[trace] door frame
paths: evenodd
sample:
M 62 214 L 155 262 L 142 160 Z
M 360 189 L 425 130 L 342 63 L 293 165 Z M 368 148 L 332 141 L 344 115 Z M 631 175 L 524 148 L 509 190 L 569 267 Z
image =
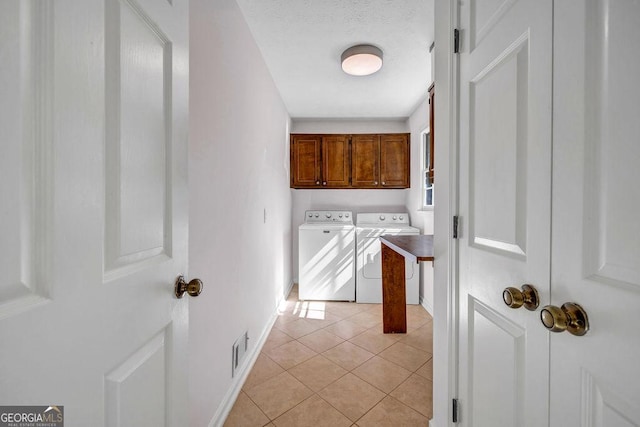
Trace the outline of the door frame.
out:
M 452 415 L 454 399 L 458 397 L 458 312 L 459 308 L 458 259 L 458 241 L 453 238 L 453 216 L 458 215 L 459 197 L 458 187 L 459 113 L 459 70 L 458 57 L 454 52 L 454 30 L 459 24 L 459 8 L 456 2 L 445 0 L 435 0 L 434 18 L 435 22 L 435 67 L 434 80 L 438 98 L 435 108 L 435 149 L 435 163 L 438 167 L 437 206 L 434 210 L 434 283 L 446 284 L 446 286 L 434 286 L 434 390 L 440 390 L 433 395 L 434 415 L 430 423 L 430 427 L 454 426 Z M 461 221 L 461 233 L 464 233 L 464 221 Z

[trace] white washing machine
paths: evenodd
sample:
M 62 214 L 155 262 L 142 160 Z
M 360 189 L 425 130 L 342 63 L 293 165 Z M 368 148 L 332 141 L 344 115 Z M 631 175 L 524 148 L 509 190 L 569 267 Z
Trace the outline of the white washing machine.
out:
M 356 288 L 356 303 L 382 303 L 382 285 L 381 246 L 379 238 L 382 235 L 420 235 L 420 229 L 410 226 L 409 214 L 405 213 L 357 213 L 356 228 L 357 251 L 356 262 L 357 269 Z M 405 269 L 406 285 L 406 296 L 407 304 L 419 304 L 419 266 L 416 262 L 406 261 Z
M 355 228 L 351 211 L 305 211 L 305 223 L 299 227 L 299 282 L 298 287 L 300 300 L 322 300 L 355 301 Z

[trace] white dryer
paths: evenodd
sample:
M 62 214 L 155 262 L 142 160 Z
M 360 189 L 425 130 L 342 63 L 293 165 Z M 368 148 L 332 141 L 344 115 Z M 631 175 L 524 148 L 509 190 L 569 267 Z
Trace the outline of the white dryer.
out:
M 356 223 L 356 239 L 357 243 L 356 260 L 357 273 L 356 284 L 356 303 L 382 303 L 382 283 L 381 248 L 379 237 L 383 235 L 420 235 L 420 229 L 410 226 L 409 214 L 405 213 L 358 213 Z M 405 271 L 406 281 L 406 294 L 407 304 L 419 304 L 419 265 L 414 262 L 406 261 Z
M 299 227 L 299 282 L 298 287 L 300 300 L 324 300 L 355 301 L 355 229 L 352 213 L 348 211 L 305 211 L 305 223 Z

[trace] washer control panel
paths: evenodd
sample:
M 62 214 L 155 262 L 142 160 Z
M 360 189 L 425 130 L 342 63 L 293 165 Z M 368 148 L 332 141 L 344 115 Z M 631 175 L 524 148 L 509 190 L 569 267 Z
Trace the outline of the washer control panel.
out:
M 403 224 L 410 225 L 409 214 L 407 213 L 358 213 L 357 216 L 356 224 L 374 224 L 378 225 L 389 224 Z
M 351 211 L 338 211 L 330 210 L 326 211 L 318 210 L 309 210 L 305 212 L 305 223 L 338 223 L 353 224 L 353 216 Z

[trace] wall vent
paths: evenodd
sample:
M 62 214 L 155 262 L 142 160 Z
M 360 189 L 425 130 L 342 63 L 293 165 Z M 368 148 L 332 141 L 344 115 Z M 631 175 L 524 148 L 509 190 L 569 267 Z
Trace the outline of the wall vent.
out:
M 249 338 L 248 335 L 248 331 L 245 331 L 234 343 L 232 347 L 232 378 L 235 376 L 238 369 L 242 364 L 248 349 L 248 342 Z

